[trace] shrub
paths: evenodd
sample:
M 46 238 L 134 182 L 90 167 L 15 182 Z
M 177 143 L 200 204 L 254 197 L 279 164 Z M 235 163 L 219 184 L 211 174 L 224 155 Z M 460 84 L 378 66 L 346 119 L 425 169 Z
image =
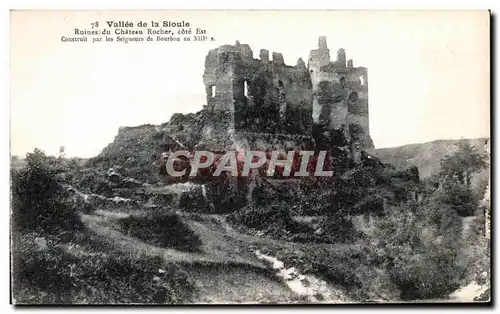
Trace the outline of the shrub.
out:
M 475 281 L 478 285 L 486 285 L 487 287 L 491 287 L 491 248 L 490 241 L 485 236 L 484 223 L 485 225 L 484 215 L 480 215 L 472 220 L 470 227 L 466 236 L 467 244 L 464 251 L 465 255 L 462 261 L 467 270 L 467 276 L 465 282 L 467 283 Z M 477 300 L 482 301 L 489 300 L 489 291 L 487 291 Z
M 136 237 L 149 244 L 170 248 L 174 248 L 182 251 L 193 252 L 200 252 L 202 243 L 198 236 L 186 225 L 176 213 L 164 211 L 160 209 L 147 212 L 140 215 L 132 215 L 128 217 L 119 219 L 118 223 L 123 232 L 127 233 L 132 236 Z
M 381 263 L 381 261 L 368 259 L 374 257 L 373 251 L 370 246 L 370 255 L 365 249 L 360 250 L 347 248 L 340 249 L 322 245 L 316 245 L 309 247 L 304 247 L 299 253 L 291 251 L 279 253 L 280 258 L 284 263 L 286 268 L 294 266 L 299 269 L 301 274 L 312 274 L 326 281 L 334 284 L 348 295 L 352 300 L 363 301 L 371 301 L 380 302 L 380 300 L 387 300 L 392 301 L 396 300 L 399 295 L 398 289 L 390 279 L 388 273 Z
M 471 184 L 472 175 L 486 168 L 487 164 L 484 156 L 477 151 L 476 147 L 473 146 L 469 139 L 461 139 L 456 144 L 457 148 L 456 152 L 443 158 L 441 162 L 440 176 L 443 178 L 456 178 L 460 183 L 465 184 L 470 188 Z
M 211 208 L 204 195 L 201 186 L 196 186 L 191 188 L 186 191 L 181 193 L 179 201 L 179 207 L 187 211 L 192 212 L 210 212 Z
M 470 216 L 474 215 L 474 213 L 479 203 L 479 199 L 477 195 L 465 184 L 463 184 L 455 180 L 445 180 L 442 184 L 441 188 L 441 192 L 437 194 L 438 201 L 449 206 L 453 208 L 459 216 L 464 217 Z
M 457 289 L 464 274 L 464 268 L 457 264 L 457 258 L 461 244 L 461 221 L 457 214 L 450 207 L 438 202 L 433 198 L 422 204 L 405 204 L 393 207 L 389 209 L 386 216 L 378 221 L 376 225 L 375 236 L 378 240 L 387 260 L 387 266 L 391 279 L 397 286 L 401 292 L 401 298 L 406 300 L 417 299 L 430 299 L 442 297 Z
M 305 223 L 294 220 L 290 214 L 290 210 L 287 204 L 283 203 L 266 206 L 247 206 L 236 212 L 227 216 L 227 221 L 231 223 L 237 228 L 245 227 L 261 231 L 263 235 L 282 240 L 297 242 L 324 242 L 325 238 L 314 235 L 314 229 Z
M 329 242 L 341 242 L 339 243 L 351 242 L 360 237 L 361 235 L 355 228 L 351 218 L 339 212 L 335 214 L 325 217 L 321 225 L 323 232 L 324 236 L 328 238 Z
M 76 188 L 82 191 L 88 192 L 101 195 L 107 197 L 113 197 L 113 187 L 111 182 L 107 180 L 105 174 L 101 171 L 93 169 L 86 169 L 79 174 L 78 179 L 74 183 Z
M 46 304 L 107 304 L 120 303 L 124 304 L 137 303 L 179 303 L 186 302 L 194 290 L 193 283 L 181 267 L 173 264 L 166 265 L 160 257 L 153 258 L 144 256 L 135 257 L 125 256 L 113 251 L 104 251 L 102 246 L 91 248 L 87 246 L 79 246 L 78 254 L 74 254 L 76 250 L 68 251 L 63 245 L 50 245 L 44 250 L 37 250 L 33 245 L 33 241 L 29 236 L 25 236 L 21 241 L 20 251 L 14 257 L 13 297 L 18 303 L 27 304 L 41 303 Z
M 27 154 L 25 167 L 19 170 L 11 170 L 12 186 L 12 221 L 14 230 L 26 232 L 33 231 L 47 233 L 55 233 L 61 230 L 71 230 L 80 228 L 82 226 L 75 207 L 71 205 L 68 192 L 62 186 L 59 181 L 57 174 L 57 169 L 50 165 L 48 159 L 42 151 L 35 149 L 34 153 Z

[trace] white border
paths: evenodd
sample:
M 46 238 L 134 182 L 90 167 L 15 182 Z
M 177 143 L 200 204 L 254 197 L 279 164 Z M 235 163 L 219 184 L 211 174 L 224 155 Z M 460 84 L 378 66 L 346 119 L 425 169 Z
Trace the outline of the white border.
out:
M 5 71 L 2 71 L 3 88 L 1 92 L 2 105 L 0 107 L 0 146 L 3 150 L 0 154 L 0 178 L 2 178 L 2 185 L 0 193 L 2 215 L 1 254 L 2 276 L 0 292 L 3 313 L 17 310 L 9 304 L 10 298 L 10 288 L 8 276 L 9 260 L 8 254 L 9 246 L 9 230 L 8 226 L 9 216 L 9 121 L 9 29 L 9 9 L 136 9 L 255 9 L 359 9 L 485 9 L 491 9 L 495 13 L 500 12 L 500 1 L 496 0 L 452 1 L 424 0 L 398 1 L 381 1 L 357 0 L 343 1 L 333 0 L 327 1 L 305 0 L 284 0 L 280 1 L 256 0 L 241 2 L 216 0 L 206 1 L 184 0 L 170 1 L 152 0 L 131 1 L 125 0 L 113 2 L 100 0 L 56 1 L 23 1 L 3 0 L 1 4 L 2 30 L 1 28 L 2 40 L 1 58 Z M 190 308 L 154 308 L 157 310 L 174 312 L 187 311 L 218 311 L 224 309 L 218 308 Z M 381 307 L 348 309 L 358 311 L 370 310 L 421 311 L 418 307 L 412 308 L 379 308 Z M 261 311 L 306 311 L 310 309 L 303 308 L 260 308 Z M 101 308 L 83 309 L 78 311 L 87 311 L 100 312 L 109 310 L 109 308 Z M 141 312 L 146 308 L 135 307 L 126 310 L 132 312 Z M 348 308 L 323 308 L 323 310 L 344 311 Z M 447 310 L 455 311 L 462 309 L 456 306 L 450 309 L 439 308 L 438 311 Z M 223 310 L 240 311 L 244 308 L 229 307 Z M 494 225 L 499 226 L 498 220 L 500 216 L 495 213 Z M 37 310 L 51 311 L 55 308 L 37 308 Z M 69 311 L 75 309 L 65 308 L 59 308 L 58 311 Z M 493 87 L 498 91 L 498 80 Z M 495 231 L 495 241 L 499 243 L 497 239 L 498 235 Z M 476 309 L 476 311 L 485 311 L 489 309 Z M 498 285 L 495 285 L 495 291 L 499 291 Z M 498 135 L 498 127 L 495 131 L 496 138 Z M 496 300 L 498 303 L 498 293 L 496 293 Z M 495 196 L 495 205 L 498 200 Z M 494 183 L 493 188 L 497 189 Z

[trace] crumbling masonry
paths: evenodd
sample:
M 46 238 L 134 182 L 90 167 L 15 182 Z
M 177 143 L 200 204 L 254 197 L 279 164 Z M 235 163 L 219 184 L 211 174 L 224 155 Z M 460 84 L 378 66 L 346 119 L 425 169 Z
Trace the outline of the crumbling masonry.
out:
M 354 66 L 352 60 L 347 60 L 344 49 L 338 49 L 336 61 L 332 62 L 325 37 L 320 37 L 317 49 L 311 50 L 307 66 L 301 58 L 294 67 L 285 65 L 282 54 L 274 52 L 270 61 L 269 51 L 262 49 L 260 53 L 260 59 L 254 59 L 252 49 L 246 44 L 225 45 L 209 51 L 206 58 L 203 78 L 206 89 L 208 110 L 226 118 L 226 127 L 223 131 L 210 128 L 204 130 L 204 144 L 224 136 L 227 140 L 221 149 L 240 147 L 249 149 L 262 148 L 289 149 L 306 148 L 311 138 L 314 127 L 320 125 L 330 131 L 341 132 L 351 145 L 359 149 L 371 150 L 374 146 L 369 133 L 368 86 L 367 68 Z

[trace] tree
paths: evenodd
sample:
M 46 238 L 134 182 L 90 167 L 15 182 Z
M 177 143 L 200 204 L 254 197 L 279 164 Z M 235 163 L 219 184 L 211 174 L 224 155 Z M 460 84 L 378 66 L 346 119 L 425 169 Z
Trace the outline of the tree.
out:
M 458 181 L 458 179 L 448 179 L 443 182 L 440 187 L 439 190 L 435 193 L 435 197 L 442 203 L 452 207 L 458 215 L 464 217 L 473 216 L 479 204 L 478 198 L 470 188 L 465 184 Z
M 60 183 L 53 165 L 51 165 L 50 160 L 41 150 L 35 149 L 33 153 L 28 153 L 26 157 L 26 165 L 19 170 L 11 169 L 12 186 L 12 221 L 13 229 L 17 231 L 55 232 L 56 233 L 60 230 L 73 230 L 81 225 L 81 223 L 75 209 L 69 201 L 68 194 Z
M 385 216 L 375 222 L 374 237 L 379 243 L 379 249 L 378 253 L 387 268 L 391 280 L 401 292 L 401 298 L 405 300 L 442 298 L 457 289 L 465 275 L 465 269 L 458 261 L 462 241 L 461 234 L 462 230 L 460 218 L 452 208 L 434 197 L 429 197 L 418 203 L 411 201 L 387 208 Z
M 482 155 L 478 153 L 476 149 L 468 139 L 460 139 L 456 145 L 458 149 L 454 154 L 445 157 L 441 162 L 441 168 L 440 175 L 443 179 L 456 178 L 463 184 L 467 184 L 470 189 L 471 175 L 487 167 L 487 164 Z

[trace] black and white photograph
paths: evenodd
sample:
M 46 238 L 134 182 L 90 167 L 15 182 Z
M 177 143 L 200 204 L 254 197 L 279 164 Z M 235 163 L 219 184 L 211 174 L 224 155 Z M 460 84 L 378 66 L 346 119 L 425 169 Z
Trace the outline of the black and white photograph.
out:
M 456 304 L 491 305 L 491 145 L 490 10 L 184 10 L 11 10 L 10 15 L 10 303 L 16 305 L 319 305 Z

